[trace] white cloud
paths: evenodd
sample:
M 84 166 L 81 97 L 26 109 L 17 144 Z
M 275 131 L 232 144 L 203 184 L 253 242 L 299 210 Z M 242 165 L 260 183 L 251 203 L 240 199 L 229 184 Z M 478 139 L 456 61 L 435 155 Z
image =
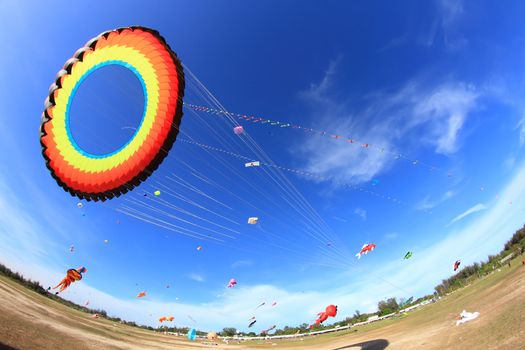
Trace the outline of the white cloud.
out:
M 503 164 L 504 166 L 507 170 L 511 170 L 515 165 L 517 160 L 515 156 L 509 156 L 504 160 Z
M 309 89 L 300 93 L 300 96 L 310 101 L 320 102 L 325 103 L 330 103 L 330 100 L 326 98 L 326 94 L 333 85 L 337 67 L 341 61 L 342 57 L 340 56 L 330 62 L 327 70 L 326 70 L 322 79 L 319 83 L 311 83 Z
M 521 120 L 518 122 L 517 127 L 519 130 L 519 142 L 520 146 L 523 146 L 525 143 L 525 116 L 523 116 Z
M 196 273 L 192 273 L 187 276 L 192 280 L 198 282 L 204 282 L 205 280 L 204 276 L 201 275 Z
M 466 217 L 477 212 L 484 210 L 487 208 L 484 204 L 478 203 L 464 212 L 458 215 L 454 218 L 452 219 L 448 225 L 450 225 L 456 222 L 461 220 Z
M 341 136 L 339 140 L 313 135 L 305 139 L 304 143 L 297 147 L 298 154 L 303 156 L 308 171 L 353 185 L 369 181 L 376 175 L 388 171 L 396 162 L 395 155 L 409 153 L 414 160 L 422 150 L 429 147 L 437 153 L 448 155 L 455 153 L 460 147 L 460 133 L 467 120 L 469 113 L 476 108 L 476 104 L 480 94 L 473 86 L 460 82 L 450 82 L 431 87 L 425 86 L 421 82 L 411 81 L 394 93 L 379 92 L 365 97 L 366 107 L 356 111 L 352 106 L 331 97 L 328 82 L 335 73 L 332 64 L 321 83 L 314 86 L 323 86 L 323 89 L 311 89 L 301 94 L 311 104 L 317 125 L 323 125 L 323 130 Z M 348 143 L 346 139 L 353 139 L 355 143 Z M 369 148 L 363 148 L 361 144 L 368 144 Z
M 248 267 L 253 265 L 253 261 L 251 260 L 239 260 L 234 262 L 229 266 L 232 268 Z
M 430 210 L 436 207 L 451 198 L 455 196 L 456 194 L 454 191 L 450 190 L 448 191 L 447 191 L 437 199 L 431 199 L 430 196 L 426 196 L 423 200 L 416 204 L 416 209 L 419 210 Z
M 416 103 L 413 110 L 415 119 L 418 124 L 428 123 L 429 130 L 427 130 L 427 142 L 435 145 L 437 153 L 446 154 L 450 154 L 455 153 L 458 147 L 457 141 L 459 132 L 463 126 L 467 118 L 468 114 L 475 106 L 476 101 L 479 96 L 474 87 L 472 86 L 459 83 L 440 86 L 429 93 Z
M 366 220 L 367 218 L 367 211 L 361 208 L 357 208 L 354 210 L 354 214 L 358 216 L 363 220 Z
M 441 8 L 441 14 L 444 27 L 449 27 L 456 22 L 459 18 L 464 12 L 463 2 L 459 0 L 440 0 L 439 4 Z
M 468 41 L 464 36 L 462 31 L 458 30 L 458 26 L 462 23 L 460 19 L 464 16 L 465 12 L 462 0 L 442 0 L 437 2 L 437 11 L 435 11 L 435 16 L 433 20 L 429 22 L 429 27 L 422 30 L 423 34 L 418 36 L 417 43 L 426 47 L 430 47 L 436 43 L 441 43 L 449 50 L 456 50 L 464 47 Z
M 398 237 L 398 233 L 394 232 L 389 233 L 385 234 L 385 239 L 391 240 L 396 238 Z

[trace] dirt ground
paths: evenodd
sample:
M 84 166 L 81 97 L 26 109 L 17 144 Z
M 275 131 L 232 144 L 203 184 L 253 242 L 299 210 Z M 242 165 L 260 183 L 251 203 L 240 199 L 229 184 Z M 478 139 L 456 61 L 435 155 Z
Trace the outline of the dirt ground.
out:
M 92 319 L 91 315 L 77 311 L 39 295 L 8 279 L 0 276 L 0 349 L 151 349 L 194 349 L 203 348 L 226 349 L 316 349 L 323 350 L 364 349 L 368 350 L 399 349 L 525 349 L 525 267 L 517 259 L 510 268 L 506 267 L 444 298 L 440 301 L 393 320 L 382 321 L 348 330 L 320 336 L 283 341 L 277 340 L 273 341 L 212 345 L 202 342 L 189 342 L 183 337 L 176 337 L 139 329 L 101 319 Z M 459 326 L 455 326 L 455 319 L 463 309 L 481 312 L 478 319 Z

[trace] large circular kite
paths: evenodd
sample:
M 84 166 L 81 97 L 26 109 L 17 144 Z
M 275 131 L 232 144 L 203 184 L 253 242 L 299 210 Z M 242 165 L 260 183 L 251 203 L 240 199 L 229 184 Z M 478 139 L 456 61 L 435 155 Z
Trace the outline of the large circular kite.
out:
M 82 46 L 57 74 L 55 82 L 51 85 L 42 117 L 40 137 L 42 152 L 48 168 L 58 184 L 71 194 L 86 200 L 104 200 L 119 196 L 137 186 L 156 170 L 171 148 L 177 136 L 182 116 L 182 102 L 185 84 L 183 68 L 178 58 L 158 32 L 148 28 L 133 26 L 106 31 Z M 144 96 L 144 109 L 140 123 L 131 139 L 123 146 L 108 154 L 96 155 L 83 150 L 74 140 L 70 127 L 70 111 L 73 98 L 85 79 L 98 69 L 111 65 L 123 66 L 133 72 L 142 85 Z

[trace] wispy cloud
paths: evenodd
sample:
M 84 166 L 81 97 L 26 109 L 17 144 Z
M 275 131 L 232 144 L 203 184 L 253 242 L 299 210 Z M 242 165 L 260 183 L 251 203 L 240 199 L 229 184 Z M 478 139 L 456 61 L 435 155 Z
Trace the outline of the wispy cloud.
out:
M 436 43 L 441 43 L 449 50 L 456 50 L 462 48 L 467 44 L 467 40 L 460 31 L 457 30 L 458 25 L 465 14 L 463 1 L 459 0 L 438 0 L 434 19 L 430 21 L 426 30 L 422 30 L 423 34 L 420 34 L 417 40 L 417 44 L 427 47 L 431 47 Z
M 456 194 L 454 191 L 450 190 L 442 194 L 439 198 L 435 199 L 433 199 L 429 196 L 427 196 L 416 205 L 416 209 L 419 210 L 430 210 L 436 207 L 451 198 L 455 196 Z
M 204 282 L 205 280 L 204 276 L 201 275 L 196 273 L 192 273 L 187 276 L 192 280 L 198 282 Z
M 396 238 L 398 237 L 398 233 L 394 232 L 389 233 L 385 234 L 385 239 L 391 240 Z
M 319 102 L 324 103 L 331 103 L 330 99 L 327 99 L 326 93 L 333 87 L 337 69 L 338 66 L 342 60 L 342 56 L 338 56 L 335 60 L 330 61 L 329 65 L 327 69 L 324 73 L 323 77 L 319 83 L 311 83 L 308 89 L 299 93 L 300 96 L 311 101 Z
M 367 211 L 361 208 L 357 208 L 354 210 L 354 214 L 360 217 L 361 219 L 365 221 L 367 218 Z
M 234 262 L 229 266 L 232 268 L 248 267 L 253 265 L 253 261 L 251 260 L 239 260 Z
M 468 116 L 468 114 L 474 107 L 479 94 L 473 86 L 460 83 L 455 83 L 437 87 L 425 95 L 420 96 L 422 99 L 414 105 L 413 116 L 417 118 L 417 124 L 428 124 L 423 126 L 431 128 L 427 132 L 427 142 L 435 145 L 437 153 L 446 154 L 451 154 L 456 152 L 458 147 L 458 135 Z
M 394 165 L 395 159 L 392 152 L 404 154 L 409 151 L 413 157 L 417 157 L 417 152 L 429 147 L 436 153 L 447 155 L 455 154 L 460 146 L 460 133 L 466 122 L 470 112 L 476 108 L 478 99 L 481 95 L 474 86 L 460 82 L 449 82 L 429 87 L 421 81 L 410 81 L 397 91 L 391 92 L 377 92 L 364 97 L 365 107 L 357 109 L 346 101 L 340 101 L 331 94 L 332 90 L 335 65 L 330 63 L 330 68 L 319 84 L 312 85 L 320 88 L 311 88 L 300 95 L 310 103 L 315 114 L 316 124 L 323 125 L 324 130 L 356 140 L 354 144 L 313 136 L 308 138 L 298 149 L 300 154 L 304 155 L 305 166 L 309 171 L 344 182 L 355 184 L 369 181 L 378 174 L 386 171 Z M 368 149 L 361 148 L 360 143 L 366 143 L 375 147 Z M 379 152 L 382 148 L 389 152 Z
M 463 219 L 468 216 L 475 213 L 486 209 L 487 208 L 484 204 L 478 203 L 464 212 L 458 215 L 450 221 L 450 222 L 447 226 L 452 224 Z
M 517 126 L 518 131 L 519 129 L 519 142 L 520 146 L 523 146 L 525 143 L 525 114 L 518 123 Z
M 448 27 L 456 22 L 459 18 L 464 12 L 464 8 L 462 0 L 441 0 L 439 2 L 443 24 L 443 26 Z

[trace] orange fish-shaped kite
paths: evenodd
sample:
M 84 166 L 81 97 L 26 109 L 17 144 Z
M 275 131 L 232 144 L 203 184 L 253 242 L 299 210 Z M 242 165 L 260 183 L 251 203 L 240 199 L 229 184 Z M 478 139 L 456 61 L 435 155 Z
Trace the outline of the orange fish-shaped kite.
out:
M 141 298 L 146 296 L 146 292 L 144 291 L 139 293 L 138 292 L 137 298 Z
M 364 244 L 360 251 L 356 255 L 359 260 L 362 254 L 366 254 L 370 251 L 372 251 L 376 248 L 376 244 L 375 244 L 368 243 Z

